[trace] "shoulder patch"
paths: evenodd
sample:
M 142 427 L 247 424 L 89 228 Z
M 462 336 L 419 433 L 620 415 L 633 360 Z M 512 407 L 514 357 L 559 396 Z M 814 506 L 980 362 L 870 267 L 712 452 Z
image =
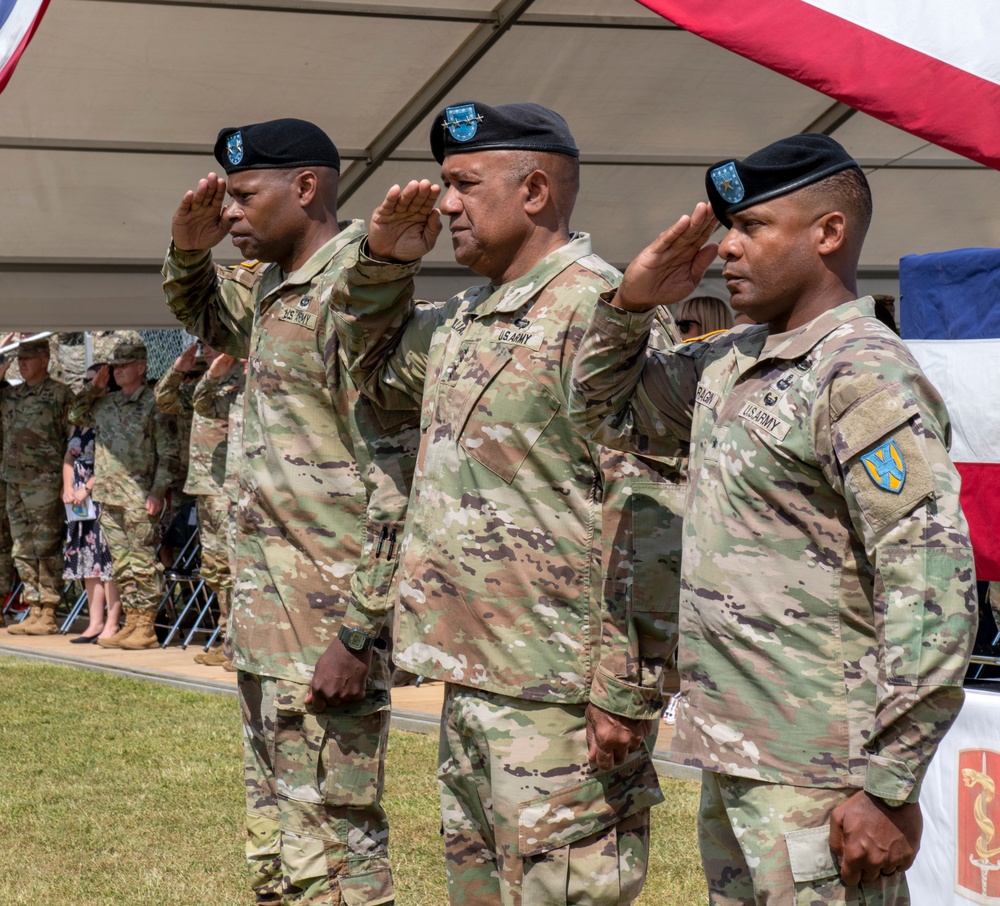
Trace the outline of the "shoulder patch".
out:
M 906 399 L 901 386 L 894 382 L 884 385 L 877 381 L 864 381 L 855 389 L 865 395 L 853 400 L 854 392 L 846 390 L 831 400 L 831 416 L 842 406 L 847 406 L 833 424 L 834 451 L 844 471 L 848 486 L 871 528 L 877 533 L 912 511 L 924 500 L 934 496 L 936 487 L 932 471 L 920 443 L 917 426 L 920 411 Z M 874 393 L 864 394 L 873 386 L 880 387 Z
M 906 477 L 906 465 L 904 457 L 894 438 L 861 455 L 861 461 L 864 465 L 869 476 L 876 486 L 885 491 L 897 494 L 901 493 Z

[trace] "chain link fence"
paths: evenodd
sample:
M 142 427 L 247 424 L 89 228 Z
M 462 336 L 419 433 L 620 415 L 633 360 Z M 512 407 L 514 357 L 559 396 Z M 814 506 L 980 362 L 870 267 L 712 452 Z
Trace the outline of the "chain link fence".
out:
M 81 390 L 88 359 L 88 344 L 90 348 L 90 363 L 103 363 L 108 361 L 118 336 L 116 331 L 95 331 L 88 334 L 80 333 L 53 334 L 50 338 L 50 373 L 57 379 L 70 384 L 77 391 Z M 179 329 L 153 329 L 138 331 L 147 347 L 147 379 L 156 380 L 167 371 L 186 346 L 195 341 L 194 337 Z M 9 376 L 19 379 L 15 364 Z

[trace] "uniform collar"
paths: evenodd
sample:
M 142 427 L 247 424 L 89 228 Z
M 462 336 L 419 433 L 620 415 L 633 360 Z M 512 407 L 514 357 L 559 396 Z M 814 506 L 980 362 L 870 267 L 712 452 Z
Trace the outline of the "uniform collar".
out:
M 759 354 L 758 361 L 771 359 L 782 360 L 798 360 L 807 354 L 821 341 L 840 326 L 854 320 L 874 317 L 874 300 L 869 296 L 839 305 L 824 312 L 809 322 L 794 330 L 767 337 Z
M 308 285 L 329 266 L 330 262 L 347 246 L 363 237 L 366 231 L 366 223 L 361 220 L 354 220 L 322 246 L 299 268 L 285 275 L 277 265 L 272 264 L 264 272 L 261 279 L 261 287 L 259 294 L 261 299 L 284 287 Z
M 122 404 L 134 402 L 139 399 L 139 398 L 147 388 L 146 383 L 141 383 L 137 390 L 130 394 L 126 394 L 123 390 L 118 392 L 119 402 Z
M 24 380 L 18 386 L 18 391 L 20 396 L 26 396 L 43 390 L 52 379 L 51 375 L 46 375 L 45 378 L 33 387 L 29 386 Z
M 470 313 L 477 318 L 499 313 L 513 313 L 522 309 L 536 298 L 548 283 L 576 261 L 592 253 L 590 235 L 586 233 L 573 233 L 569 242 L 549 254 L 522 276 L 498 287 L 491 284 L 484 287 Z

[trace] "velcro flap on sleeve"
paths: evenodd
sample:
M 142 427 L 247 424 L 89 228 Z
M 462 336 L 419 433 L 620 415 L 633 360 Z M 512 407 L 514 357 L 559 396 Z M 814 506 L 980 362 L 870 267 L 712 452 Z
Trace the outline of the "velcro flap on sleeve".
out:
M 647 750 L 641 749 L 642 753 L 618 767 L 582 782 L 521 804 L 519 808 L 518 831 L 518 850 L 521 858 L 529 858 L 564 847 L 602 832 L 629 816 L 664 801 L 655 769 Z
M 843 465 L 918 413 L 914 404 L 906 405 L 907 399 L 898 383 L 884 385 L 873 375 L 860 375 L 847 387 L 838 391 L 831 400 L 832 414 L 835 423 L 834 432 L 837 457 Z

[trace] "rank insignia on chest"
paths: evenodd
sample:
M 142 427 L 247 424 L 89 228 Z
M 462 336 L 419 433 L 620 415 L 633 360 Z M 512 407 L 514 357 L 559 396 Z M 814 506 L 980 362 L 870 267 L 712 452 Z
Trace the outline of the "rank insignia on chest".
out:
M 898 494 L 902 490 L 906 476 L 906 465 L 900 449 L 894 440 L 891 439 L 860 457 L 869 476 L 875 485 L 881 489 L 889 492 Z

